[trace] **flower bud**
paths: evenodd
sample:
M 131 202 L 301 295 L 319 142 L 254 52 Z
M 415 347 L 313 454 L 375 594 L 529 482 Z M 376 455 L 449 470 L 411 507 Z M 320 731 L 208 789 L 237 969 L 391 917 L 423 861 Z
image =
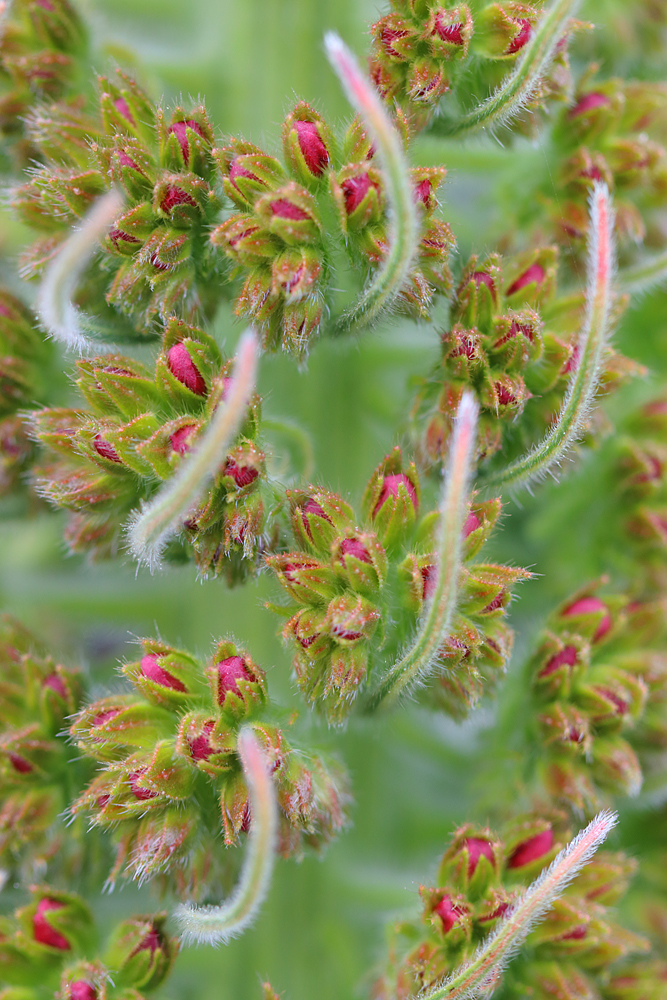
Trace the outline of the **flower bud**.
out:
M 18 911 L 17 915 L 27 939 L 54 951 L 63 953 L 84 948 L 90 944 L 91 938 L 92 916 L 86 904 L 78 896 L 46 887 L 33 888 L 34 899 L 32 903 Z
M 384 581 L 387 571 L 387 556 L 375 533 L 365 532 L 346 536 L 337 540 L 334 544 L 332 551 L 333 566 L 351 588 L 362 593 L 376 593 Z
M 145 412 L 159 407 L 159 396 L 153 379 L 147 368 L 140 363 L 129 358 L 117 355 L 106 355 L 92 359 L 83 359 L 77 362 L 78 377 L 77 387 L 95 413 L 105 416 L 119 414 L 131 418 Z
M 525 882 L 531 881 L 537 873 L 548 866 L 562 846 L 562 839 L 556 834 L 554 823 L 549 820 L 536 817 L 518 817 L 505 831 L 504 839 L 506 856 L 506 866 L 509 871 L 514 872 Z
M 260 196 L 255 203 L 255 212 L 263 227 L 291 246 L 296 246 L 301 243 L 311 243 L 319 240 L 321 233 L 321 224 L 319 220 L 316 202 L 312 195 L 304 188 L 294 182 L 290 182 L 275 190 Z
M 215 152 L 214 157 L 223 176 L 223 187 L 228 197 L 242 209 L 253 209 L 258 196 L 277 187 L 285 181 L 285 171 L 278 160 L 266 154 L 260 149 L 252 144 L 239 140 L 234 140 L 231 145 Z
M 318 255 L 308 248 L 300 248 L 285 251 L 275 257 L 272 266 L 273 294 L 282 296 L 287 304 L 296 302 L 310 294 L 313 290 L 321 273 L 322 265 Z
M 297 104 L 293 112 L 289 114 L 285 120 L 282 133 L 284 158 L 291 172 L 304 184 L 309 184 L 320 179 L 331 161 L 330 151 L 333 145 L 333 136 L 323 119 L 310 105 L 302 101 Z
M 332 188 L 339 210 L 343 232 L 358 231 L 369 225 L 381 222 L 384 216 L 385 202 L 383 181 L 380 173 L 375 167 L 357 164 L 345 166 L 336 177 L 332 177 Z
M 583 676 L 590 658 L 590 644 L 578 636 L 567 635 L 564 639 L 548 631 L 534 658 L 535 670 L 533 677 L 535 686 L 541 695 L 551 698 L 562 697 L 569 698 L 574 681 Z
M 154 188 L 152 205 L 155 216 L 164 218 L 177 227 L 189 226 L 201 220 L 211 200 L 212 193 L 206 182 L 192 174 L 179 173 L 177 174 L 164 174 Z
M 477 257 L 473 256 L 467 265 L 456 293 L 456 300 L 453 304 L 452 321 L 459 322 L 467 329 L 475 328 L 485 333 L 490 330 L 493 316 L 498 308 L 499 300 L 499 286 L 501 278 L 500 256 L 494 253 L 480 264 Z
M 155 705 L 174 709 L 187 704 L 189 699 L 198 694 L 203 686 L 201 669 L 196 660 L 181 650 L 177 650 L 151 639 L 145 639 L 141 641 L 143 654 L 139 661 L 126 664 L 122 667 L 123 672 L 147 699 Z
M 259 262 L 272 260 L 278 253 L 279 245 L 275 237 L 258 225 L 254 218 L 244 213 L 239 213 L 230 217 L 213 231 L 211 235 L 211 243 L 222 248 L 233 262 L 252 267 Z
M 579 597 L 560 612 L 560 617 L 567 619 L 570 626 L 584 632 L 586 636 L 590 635 L 592 644 L 597 643 L 604 639 L 612 629 L 613 622 L 608 606 L 599 598 L 591 594 Z
M 122 755 L 126 748 L 150 749 L 160 737 L 167 736 L 173 729 L 173 717 L 168 710 L 140 701 L 133 695 L 112 695 L 96 701 L 79 712 L 70 728 L 70 733 L 79 748 L 87 755 L 99 760 L 111 761 Z
M 176 108 L 170 115 L 168 121 L 164 112 L 158 108 L 157 122 L 160 144 L 160 162 L 166 169 L 178 173 L 188 170 L 201 177 L 207 177 L 211 169 L 211 150 L 214 143 L 214 134 L 203 106 L 199 106 L 188 113 L 181 108 Z
M 510 261 L 503 271 L 506 284 L 505 297 L 511 300 L 510 305 L 514 308 L 525 303 L 541 304 L 549 300 L 554 291 L 556 279 L 557 249 L 553 247 L 547 247 L 519 255 Z
M 426 57 L 418 57 L 411 64 L 406 84 L 407 94 L 412 101 L 421 105 L 435 105 L 438 101 L 450 88 L 450 83 L 444 72 L 442 64 L 439 60 Z
M 311 608 L 304 608 L 296 613 L 287 623 L 282 631 L 282 636 L 286 642 L 295 642 L 301 666 L 296 668 L 298 675 L 310 670 L 311 664 L 320 658 L 325 656 L 331 651 L 331 641 L 326 633 L 325 614 L 323 610 Z
M 488 829 L 478 830 L 469 824 L 457 830 L 441 862 L 438 872 L 438 883 L 446 885 L 451 885 L 471 899 L 476 899 L 484 895 L 492 884 L 497 881 L 500 871 L 501 845 Z
M 336 494 L 314 489 L 307 493 L 288 491 L 287 495 L 290 503 L 292 528 L 296 539 L 303 548 L 311 549 L 328 559 L 330 555 L 332 543 L 348 530 L 354 530 L 355 525 L 353 509 Z
M 152 990 L 162 983 L 168 974 L 178 951 L 178 943 L 167 935 L 165 928 L 166 914 L 158 914 L 154 916 L 137 916 L 120 923 L 113 934 L 105 956 L 105 962 L 115 973 L 117 985 Z
M 154 141 L 154 131 L 156 119 L 154 105 L 133 79 L 117 69 L 115 80 L 99 76 L 98 83 L 100 90 L 100 105 L 105 132 L 109 135 L 117 134 L 133 136 L 143 144 L 151 146 Z
M 455 949 L 466 943 L 470 940 L 472 932 L 472 912 L 471 907 L 463 895 L 447 892 L 440 889 L 427 889 L 421 885 L 420 894 L 425 904 L 425 920 L 430 924 L 438 938 L 445 941 L 448 948 Z
M 333 569 L 311 556 L 296 552 L 268 557 L 266 562 L 274 571 L 280 583 L 287 592 L 297 603 L 320 604 L 328 602 L 338 590 L 338 581 Z
M 474 31 L 471 11 L 467 4 L 458 4 L 452 8 L 440 7 L 436 6 L 431 9 L 424 35 L 427 41 L 432 55 L 437 58 L 444 59 L 463 59 L 467 56 L 469 44 Z
M 282 345 L 285 350 L 293 351 L 298 357 L 305 358 L 310 342 L 319 330 L 323 309 L 323 297 L 319 294 L 313 294 L 292 305 L 286 305 L 283 312 L 282 333 Z
M 327 609 L 326 622 L 328 633 L 335 642 L 343 646 L 356 643 L 363 639 L 370 638 L 374 631 L 380 618 L 380 612 L 376 607 L 360 595 L 347 594 L 333 599 L 329 604 Z
M 221 720 L 201 711 L 187 713 L 181 720 L 176 747 L 178 753 L 188 760 L 198 768 L 215 777 L 228 771 L 235 764 L 236 742 L 236 734 Z M 234 670 L 233 666 L 226 666 L 225 671 L 228 685 L 232 683 Z
M 107 1000 L 107 986 L 109 982 L 108 971 L 98 962 L 79 961 L 73 966 L 69 966 L 62 975 L 60 991 L 55 995 L 55 1000 Z
M 366 489 L 363 502 L 365 510 L 372 521 L 384 546 L 389 547 L 412 530 L 419 510 L 420 487 L 416 467 L 412 463 L 404 473 L 400 448 L 396 447 L 382 462 L 372 477 Z
M 214 703 L 226 715 L 236 722 L 241 720 L 256 711 L 266 700 L 266 682 L 264 672 L 260 670 L 247 653 L 239 648 L 232 642 L 224 640 L 217 645 L 213 658 L 206 671 Z
M 586 677 L 586 683 L 578 686 L 574 700 L 588 715 L 598 731 L 605 732 L 615 731 L 636 721 L 643 715 L 649 689 L 642 678 L 636 677 L 620 669 L 609 666 L 598 665 L 589 670 Z
M 492 59 L 509 58 L 516 56 L 531 39 L 533 32 L 533 24 L 537 16 L 533 7 L 527 4 L 502 2 L 491 4 L 482 10 L 475 20 L 476 32 L 473 43 L 476 49 L 485 56 Z

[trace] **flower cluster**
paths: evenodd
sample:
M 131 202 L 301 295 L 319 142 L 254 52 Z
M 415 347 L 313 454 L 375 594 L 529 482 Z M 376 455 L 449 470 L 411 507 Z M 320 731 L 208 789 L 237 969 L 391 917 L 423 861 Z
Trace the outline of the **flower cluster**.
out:
M 617 596 L 597 596 L 595 587 L 586 587 L 574 595 L 554 614 L 530 663 L 536 700 L 536 721 L 542 746 L 538 767 L 542 781 L 552 796 L 581 811 L 592 812 L 609 792 L 634 796 L 642 785 L 642 767 L 630 741 L 640 748 L 664 747 L 667 740 L 667 718 L 664 711 L 667 664 L 665 656 L 651 646 L 664 635 L 664 602 L 641 603 Z
M 244 284 L 236 304 L 236 314 L 249 318 L 263 330 L 266 344 L 303 355 L 331 305 L 331 279 L 338 255 L 347 255 L 356 273 L 369 274 L 380 265 L 388 249 L 386 200 L 383 179 L 375 161 L 375 149 L 358 120 L 354 121 L 339 143 L 324 119 L 307 103 L 299 102 L 283 124 L 283 157 L 286 166 L 251 143 L 236 138 L 214 154 L 223 176 L 224 191 L 239 209 L 212 233 L 213 244 L 222 248 L 234 267 L 233 274 L 244 274 Z M 398 303 L 411 314 L 426 315 L 436 293 L 446 293 L 452 284 L 447 262 L 454 240 L 448 225 L 431 217 L 438 205 L 436 192 L 446 173 L 442 167 L 413 169 L 414 198 L 422 211 L 422 236 L 408 285 L 401 292 Z M 343 281 L 343 275 L 336 273 L 336 282 Z
M 215 167 L 211 153 L 214 136 L 203 106 L 167 110 L 156 107 L 132 79 L 119 72 L 114 79 L 100 78 L 99 104 L 92 115 L 74 106 L 36 111 L 27 117 L 27 133 L 47 163 L 34 171 L 32 180 L 15 191 L 12 203 L 24 222 L 44 235 L 23 255 L 23 275 L 37 278 L 74 225 L 78 223 L 95 200 L 113 184 L 122 192 L 126 204 L 109 230 L 102 268 L 91 272 L 80 293 L 89 313 L 112 326 L 113 308 L 133 320 L 123 331 L 134 330 L 135 338 L 151 334 L 155 318 L 167 319 L 174 312 L 186 318 L 197 312 L 208 313 L 223 295 L 216 273 L 216 255 L 209 243 L 209 229 L 218 217 L 222 205 L 215 178 Z
M 75 8 L 66 0 L 15 0 L 9 13 L 3 12 L 2 34 L 0 38 L 0 134 L 4 142 L 3 154 L 9 154 L 11 167 L 23 167 L 40 156 L 40 151 L 26 135 L 25 118 L 32 109 L 43 103 L 52 111 L 57 107 L 50 102 L 73 96 L 80 78 L 86 47 L 86 32 Z
M 563 814 L 532 814 L 520 816 L 507 823 L 500 835 L 487 828 L 467 824 L 455 832 L 438 869 L 436 887 L 419 887 L 424 906 L 421 920 L 399 922 L 392 930 L 388 971 L 377 981 L 373 995 L 380 1000 L 412 997 L 429 988 L 474 955 L 475 950 L 517 899 L 518 894 L 551 862 L 569 836 Z M 526 956 L 511 965 L 512 994 L 542 1000 L 558 996 L 566 1000 L 597 995 L 600 979 L 611 963 L 628 954 L 647 950 L 648 942 L 617 925 L 609 908 L 624 894 L 635 864 L 622 854 L 600 853 L 553 906 L 545 920 L 530 934 Z
M 0 623 L 0 863 L 6 871 L 22 865 L 29 875 L 56 854 L 61 862 L 65 853 L 64 832 L 60 817 L 68 802 L 67 793 L 75 786 L 81 770 L 61 734 L 65 720 L 80 704 L 80 685 L 78 675 L 53 661 L 35 639 L 16 621 L 4 615 Z
M 100 771 L 72 807 L 73 814 L 88 813 L 92 824 L 113 831 L 119 849 L 110 884 L 120 875 L 142 881 L 158 877 L 182 897 L 199 898 L 225 891 L 238 863 L 238 853 L 221 851 L 220 825 L 226 846 L 236 844 L 252 823 L 248 791 L 237 749 L 239 726 L 249 722 L 271 766 L 280 811 L 279 850 L 285 855 L 300 855 L 305 847 L 320 848 L 345 825 L 345 778 L 336 764 L 291 746 L 281 728 L 266 720 L 267 697 L 265 675 L 246 652 L 231 640 L 220 640 L 206 666 L 187 653 L 155 640 L 142 640 L 142 659 L 125 665 L 122 672 L 135 688 L 134 693 L 110 695 L 84 707 L 72 722 L 71 735 L 80 751 L 101 763 Z
M 90 410 L 52 408 L 34 412 L 30 419 L 31 435 L 48 449 L 47 456 L 34 473 L 37 491 L 55 505 L 72 511 L 65 535 L 71 552 L 88 551 L 98 558 L 115 553 L 121 543 L 123 526 L 131 512 L 173 474 L 230 390 L 232 362 L 225 362 L 212 337 L 174 317 L 165 325 L 161 351 L 152 371 L 132 358 L 111 354 L 78 361 L 78 387 Z M 260 415 L 260 400 L 254 396 L 234 446 L 221 461 L 219 473 L 196 511 L 190 513 L 182 528 L 183 545 L 192 552 L 201 574 L 225 574 L 231 584 L 253 570 L 263 537 L 266 507 L 264 454 L 257 443 Z
M 420 516 L 420 485 L 415 465 L 404 466 L 399 447 L 386 457 L 371 478 L 363 499 L 363 519 L 360 523 L 351 507 L 337 495 L 317 489 L 290 494 L 292 527 L 297 550 L 273 556 L 267 560 L 293 604 L 283 612 L 290 616 L 281 634 L 293 652 L 296 680 L 307 698 L 323 710 L 331 723 L 342 721 L 368 677 L 409 638 L 418 616 L 435 585 L 434 529 L 437 522 L 437 511 Z M 459 603 L 452 633 L 439 652 L 437 676 L 421 696 L 454 716 L 464 715 L 503 668 L 512 646 L 512 632 L 503 620 L 514 583 L 530 574 L 513 567 L 468 563 L 487 539 L 500 512 L 500 501 L 472 503 L 464 528 L 466 562 L 461 571 Z
M 114 926 L 101 958 L 97 958 L 96 935 L 92 914 L 84 901 L 77 896 L 45 886 L 38 886 L 31 889 L 32 902 L 16 911 L 13 917 L 3 917 L 0 927 L 0 981 L 22 989 L 2 991 L 2 997 L 24 1000 L 40 1000 L 44 988 L 55 990 L 49 994 L 60 1000 L 143 1000 L 144 992 L 151 992 L 167 978 L 178 950 L 178 942 L 166 933 L 166 915 L 136 916 Z

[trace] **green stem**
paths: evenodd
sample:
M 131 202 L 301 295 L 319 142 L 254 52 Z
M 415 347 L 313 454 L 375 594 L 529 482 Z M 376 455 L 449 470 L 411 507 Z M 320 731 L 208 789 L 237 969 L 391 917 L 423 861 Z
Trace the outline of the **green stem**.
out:
M 550 8 L 545 12 L 528 44 L 524 48 L 523 55 L 513 71 L 498 88 L 493 95 L 458 121 L 449 121 L 445 118 L 436 118 L 429 129 L 433 134 L 461 137 L 472 133 L 482 128 L 491 128 L 509 123 L 525 107 L 549 68 L 559 42 L 562 38 L 569 20 L 575 13 L 581 0 L 554 0 Z
M 37 296 L 36 308 L 38 316 L 44 328 L 52 337 L 71 349 L 81 353 L 93 346 L 85 334 L 94 328 L 94 321 L 81 314 L 72 301 L 77 286 L 96 249 L 99 242 L 122 209 L 124 197 L 117 189 L 113 188 L 96 201 L 82 221 L 80 228 L 73 230 L 47 268 Z
M 486 941 L 481 945 L 475 958 L 448 978 L 446 982 L 422 996 L 422 1000 L 473 1000 L 490 992 L 506 965 L 523 943 L 534 925 L 542 919 L 566 887 L 590 860 L 617 822 L 617 813 L 604 810 L 559 854 L 552 863 L 527 890 Z
M 185 515 L 199 503 L 204 491 L 217 472 L 229 446 L 240 428 L 255 385 L 259 346 L 255 331 L 249 330 L 240 338 L 228 401 L 219 404 L 206 431 L 192 451 L 184 459 L 175 473 L 152 500 L 133 516 L 128 525 L 128 538 L 130 549 L 137 560 L 153 569 L 160 565 L 161 554 L 167 541 L 180 530 Z
M 232 896 L 223 905 L 196 907 L 185 904 L 178 906 L 174 914 L 181 927 L 184 940 L 188 943 L 204 943 L 213 944 L 226 943 L 243 932 L 254 919 L 267 893 L 270 882 L 275 854 L 278 819 L 277 801 L 269 764 L 251 727 L 243 725 L 238 736 L 238 750 L 250 797 L 251 821 L 247 852 L 240 880 Z
M 359 67 L 352 53 L 335 33 L 329 32 L 325 37 L 325 47 L 328 59 L 341 81 L 350 102 L 361 115 L 375 144 L 377 156 L 383 169 L 390 222 L 389 246 L 381 265 L 353 308 L 343 318 L 343 325 L 350 327 L 370 324 L 393 303 L 408 277 L 420 239 L 419 222 L 409 170 L 400 139 L 374 87 Z
M 436 540 L 436 580 L 433 592 L 413 643 L 406 653 L 392 668 L 371 698 L 371 708 L 375 709 L 383 702 L 387 705 L 394 703 L 399 697 L 425 681 L 431 670 L 438 650 L 450 632 L 457 599 L 457 587 L 461 564 L 463 526 L 465 521 L 477 430 L 478 405 L 472 393 L 465 392 L 458 409 L 443 487 Z
M 619 272 L 619 291 L 626 293 L 635 294 L 647 291 L 662 284 L 667 282 L 667 251 L 643 261 L 634 267 L 624 269 Z
M 533 450 L 504 469 L 485 478 L 483 485 L 492 489 L 520 484 L 536 477 L 542 477 L 558 464 L 577 440 L 590 410 L 600 381 L 603 352 L 607 341 L 612 301 L 612 281 L 614 270 L 613 212 L 607 186 L 597 183 L 592 193 L 589 244 L 586 319 L 577 345 L 578 357 L 560 413 L 554 426 Z

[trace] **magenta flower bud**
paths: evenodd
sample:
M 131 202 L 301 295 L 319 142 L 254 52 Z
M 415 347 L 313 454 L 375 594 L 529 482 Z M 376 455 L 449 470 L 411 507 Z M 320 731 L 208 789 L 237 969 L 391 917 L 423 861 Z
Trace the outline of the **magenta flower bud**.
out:
M 94 986 L 89 982 L 80 979 L 72 982 L 67 986 L 69 1000 L 98 1000 L 98 993 Z
M 197 425 L 190 424 L 186 424 L 172 433 L 169 438 L 173 451 L 180 455 L 182 455 L 189 451 L 194 438 L 199 429 Z
M 461 911 L 453 902 L 450 896 L 445 894 L 433 909 L 433 913 L 441 920 L 442 929 L 444 934 L 448 934 L 456 924 L 460 922 L 461 916 Z
M 317 205 L 312 195 L 304 188 L 293 181 L 274 192 L 268 192 L 260 197 L 255 204 L 255 212 L 264 227 L 291 247 L 304 243 L 311 243 L 319 239 L 321 227 L 318 216 Z
M 539 672 L 538 677 L 543 678 L 549 677 L 564 666 L 572 667 L 578 662 L 579 656 L 579 650 L 574 646 L 570 645 L 566 645 L 562 650 L 550 658 L 544 666 Z
M 412 483 L 404 473 L 386 475 L 383 480 L 381 492 L 372 513 L 373 518 L 377 517 L 380 512 L 387 502 L 393 499 L 398 499 L 402 493 L 401 486 L 407 491 L 416 514 L 418 510 L 418 501 L 416 491 Z
M 186 347 L 181 342 L 172 346 L 167 353 L 167 365 L 173 376 L 187 388 L 196 395 L 205 396 L 207 392 L 207 387 L 204 379 L 192 360 Z
M 223 640 L 218 644 L 215 655 L 207 667 L 206 672 L 214 702 L 228 715 L 233 716 L 235 720 L 243 718 L 263 703 L 266 695 L 265 675 L 254 663 L 248 654 L 241 650 L 231 641 Z
M 222 247 L 229 258 L 236 263 L 240 263 L 249 266 L 254 266 L 264 261 L 271 261 L 275 256 L 278 248 L 276 240 L 271 234 L 260 226 L 248 215 L 244 213 L 232 216 L 214 230 L 211 236 L 211 242 L 216 246 Z
M 425 32 L 432 55 L 446 60 L 463 58 L 467 55 L 469 43 L 473 33 L 473 23 L 471 11 L 467 4 L 460 4 L 453 8 L 434 7 L 431 11 Z
M 316 605 L 331 599 L 340 587 L 334 570 L 327 564 L 310 555 L 298 552 L 292 552 L 267 558 L 267 563 L 274 571 L 280 583 L 291 597 L 298 603 Z
M 593 642 L 599 642 L 612 629 L 612 619 L 606 604 L 601 600 L 593 595 L 581 597 L 562 611 L 562 615 L 566 617 L 583 616 L 602 614 L 601 618 L 592 639 Z
M 299 180 L 307 184 L 320 179 L 331 161 L 330 151 L 333 141 L 332 135 L 322 117 L 306 102 L 299 102 L 292 113 L 288 115 L 283 126 L 283 147 L 286 164 Z
M 288 493 L 291 508 L 292 526 L 296 540 L 302 548 L 314 550 L 327 560 L 330 556 L 332 543 L 341 536 L 355 529 L 355 517 L 351 507 L 336 494 L 321 490 L 313 490 L 310 495 L 302 493 Z
M 122 461 L 112 444 L 105 439 L 99 432 L 94 438 L 92 443 L 95 450 L 101 457 L 118 464 L 122 464 Z
M 569 110 L 568 117 L 571 119 L 577 118 L 601 107 L 609 107 L 611 103 L 610 99 L 604 94 L 600 92 L 591 92 L 580 97 L 575 105 Z
M 359 595 L 349 593 L 332 600 L 328 605 L 326 617 L 328 634 L 337 643 L 341 645 L 353 644 L 371 637 L 376 629 L 381 616 L 379 609 L 369 601 Z
M 55 929 L 45 915 L 49 912 L 64 909 L 66 904 L 56 899 L 45 897 L 38 902 L 36 910 L 32 920 L 34 940 L 49 947 L 64 951 L 71 950 L 71 945 L 67 938 Z
M 514 294 L 527 286 L 534 284 L 539 287 L 545 278 L 545 272 L 543 267 L 539 263 L 534 263 L 521 275 L 513 282 L 507 290 L 506 295 L 510 296 Z
M 216 664 L 217 680 L 217 700 L 219 705 L 223 705 L 228 692 L 232 692 L 236 694 L 240 694 L 238 683 L 241 680 L 251 680 L 250 675 L 246 667 L 242 658 L 238 656 L 230 656 Z
M 173 184 L 169 184 L 164 189 L 160 196 L 159 207 L 164 213 L 169 215 L 174 207 L 182 205 L 187 205 L 195 207 L 197 203 L 194 198 L 181 188 Z
M 158 656 L 154 654 L 150 654 L 143 657 L 140 662 L 140 671 L 143 676 L 154 683 L 181 692 L 185 692 L 186 688 L 184 684 L 160 666 Z
M 309 170 L 314 176 L 320 176 L 330 160 L 329 154 L 317 130 L 317 126 L 314 122 L 300 121 L 296 120 L 293 126 L 297 133 L 299 146 Z
M 131 773 L 126 777 L 132 794 L 137 801 L 146 801 L 158 797 L 158 792 L 153 789 L 148 788 L 140 783 L 146 774 L 147 768 L 143 768 Z
M 202 732 L 196 735 L 188 735 L 186 738 L 190 755 L 194 761 L 207 761 L 215 751 L 209 739 L 211 732 L 215 725 L 215 720 L 207 720 L 204 724 Z
M 507 861 L 507 867 L 511 869 L 517 869 L 533 863 L 547 855 L 551 852 L 554 845 L 554 836 L 553 831 L 551 827 L 520 843 L 514 848 Z
M 372 25 L 371 31 L 376 43 L 376 50 L 381 60 L 388 60 L 393 63 L 408 62 L 418 37 L 415 29 L 409 21 L 396 13 L 391 13 Z
M 161 984 L 168 974 L 178 951 L 178 944 L 170 939 L 165 930 L 166 915 L 161 914 L 154 916 L 138 916 L 122 922 L 115 930 L 105 957 L 108 967 L 117 971 L 120 982 L 125 986 L 141 990 L 152 990 Z
M 424 105 L 431 105 L 436 104 L 440 97 L 450 89 L 449 79 L 444 74 L 442 61 L 425 57 L 416 59 L 411 65 L 409 75 L 406 82 L 407 92 L 411 100 Z
M 223 471 L 223 476 L 228 476 L 234 480 L 235 485 L 239 488 L 243 488 L 253 483 L 260 473 L 257 469 L 247 465 L 240 465 L 232 458 L 228 458 Z
M 492 866 L 495 862 L 494 852 L 491 842 L 485 839 L 473 837 L 469 837 L 465 839 L 464 845 L 468 855 L 468 878 L 472 878 L 474 874 L 481 857 L 485 857 Z
M 396 448 L 383 461 L 373 475 L 365 492 L 363 501 L 366 514 L 372 519 L 377 530 L 380 540 L 385 547 L 393 544 L 402 536 L 413 528 L 419 509 L 419 482 L 415 466 L 411 464 L 406 473 L 402 467 L 402 456 L 400 448 Z
M 42 682 L 42 688 L 48 688 L 54 691 L 63 701 L 67 701 L 68 697 L 68 693 L 62 678 L 56 673 L 52 673 L 45 678 Z
M 199 136 L 205 138 L 204 132 L 200 124 L 193 119 L 185 119 L 187 120 L 176 121 L 171 124 L 168 129 L 168 134 L 173 134 L 176 138 L 180 147 L 184 163 L 187 164 L 190 157 L 190 144 L 188 136 L 188 130 L 190 130 Z
M 522 18 L 515 18 L 514 22 L 517 28 L 517 33 L 506 50 L 506 55 L 512 55 L 517 53 L 527 44 L 531 37 L 532 33 L 532 24 L 528 19 Z

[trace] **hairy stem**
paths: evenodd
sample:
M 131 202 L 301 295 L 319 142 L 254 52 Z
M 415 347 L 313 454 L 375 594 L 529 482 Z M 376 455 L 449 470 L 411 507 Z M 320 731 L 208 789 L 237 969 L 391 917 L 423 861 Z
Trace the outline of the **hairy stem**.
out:
M 37 296 L 36 309 L 40 321 L 48 333 L 67 347 L 80 353 L 93 346 L 86 335 L 90 324 L 72 302 L 79 280 L 90 261 L 98 244 L 118 215 L 123 205 L 123 196 L 117 189 L 113 188 L 95 202 L 83 220 L 80 228 L 74 229 L 46 270 Z
M 433 134 L 462 137 L 483 128 L 490 128 L 508 123 L 525 107 L 549 68 L 559 42 L 562 38 L 569 20 L 575 13 L 581 0 L 554 0 L 549 9 L 544 13 L 513 72 L 503 81 L 494 94 L 476 108 L 457 121 L 449 121 L 445 118 L 436 118 L 429 129 Z
M 424 681 L 430 672 L 438 649 L 449 634 L 457 598 L 457 587 L 461 564 L 462 532 L 466 516 L 477 430 L 478 405 L 473 395 L 467 391 L 463 396 L 458 409 L 442 492 L 436 540 L 436 574 L 435 585 L 413 643 L 405 654 L 392 668 L 371 700 L 371 707 L 375 708 L 383 702 L 388 705 Z
M 381 265 L 353 308 L 342 318 L 346 327 L 369 324 L 393 303 L 407 279 L 419 242 L 419 221 L 407 163 L 400 139 L 373 85 L 359 67 L 353 55 L 337 34 L 330 32 L 325 37 L 325 47 L 328 59 L 341 81 L 350 102 L 361 115 L 373 141 L 383 170 L 390 221 L 389 246 Z
M 257 337 L 253 330 L 247 330 L 240 339 L 228 399 L 220 402 L 205 433 L 195 447 L 184 459 L 175 473 L 152 500 L 131 519 L 128 526 L 128 539 L 131 550 L 137 560 L 153 569 L 159 565 L 162 552 L 167 541 L 180 530 L 185 515 L 199 503 L 206 488 L 217 472 L 229 446 L 236 436 L 245 415 L 255 384 L 259 347 Z
M 423 996 L 423 1000 L 466 1000 L 485 995 L 497 980 L 509 961 L 521 946 L 535 924 L 544 917 L 554 902 L 593 856 L 618 821 L 617 813 L 604 810 L 560 852 L 551 864 L 531 885 L 485 942 L 481 945 L 475 958 L 453 974 L 442 984 Z
M 239 733 L 238 750 L 250 795 L 251 820 L 247 852 L 240 879 L 234 892 L 227 902 L 219 906 L 194 907 L 184 904 L 179 905 L 174 914 L 181 928 L 185 942 L 214 944 L 225 943 L 239 935 L 251 924 L 267 894 L 274 862 L 278 818 L 277 800 L 268 762 L 250 726 L 243 726 Z
M 646 292 L 667 282 L 667 252 L 662 253 L 646 259 L 636 266 L 619 271 L 619 290 L 624 293 L 635 294 Z
M 576 442 L 593 403 L 600 379 L 602 358 L 609 331 L 612 300 L 612 283 L 615 262 L 613 228 L 614 222 L 609 192 L 604 184 L 597 183 L 591 195 L 586 316 L 576 349 L 575 365 L 558 418 L 543 440 L 533 450 L 510 465 L 485 479 L 483 485 L 493 489 L 503 486 L 518 485 L 536 477 L 542 477 L 558 464 Z

